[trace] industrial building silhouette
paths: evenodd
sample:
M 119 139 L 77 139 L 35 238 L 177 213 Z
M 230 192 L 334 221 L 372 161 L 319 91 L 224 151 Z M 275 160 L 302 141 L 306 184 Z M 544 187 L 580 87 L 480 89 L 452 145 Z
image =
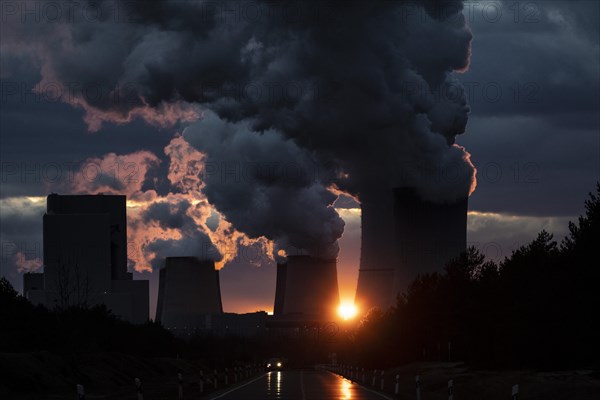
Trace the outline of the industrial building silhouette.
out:
M 149 320 L 149 282 L 145 280 L 133 280 L 133 275 L 127 271 L 127 240 L 126 197 L 109 195 L 64 195 L 52 194 L 47 197 L 47 210 L 43 217 L 43 237 L 44 247 L 43 258 L 44 272 L 24 274 L 24 295 L 35 304 L 42 304 L 49 308 L 86 307 L 103 304 L 115 314 L 130 322 L 141 324 Z
M 147 280 L 135 280 L 127 270 L 127 225 L 125 196 L 101 195 L 63 195 L 52 194 L 47 197 L 47 210 L 43 218 L 44 272 L 23 274 L 24 295 L 35 304 L 42 304 L 50 308 L 104 304 L 115 314 L 133 323 L 142 323 L 148 321 L 149 285 Z M 260 333 L 267 327 L 277 327 L 279 322 L 291 326 L 308 322 L 318 323 L 335 320 L 339 301 L 337 273 L 337 260 L 319 258 L 306 255 L 288 255 L 286 263 L 278 263 L 273 318 L 269 320 L 266 313 L 230 314 L 223 312 L 219 278 L 214 262 L 193 257 L 167 257 L 159 273 L 159 290 L 155 320 L 177 334 L 192 334 L 202 331 L 244 335 Z M 391 189 L 386 196 L 381 193 L 369 194 L 361 197 L 362 217 L 361 259 L 355 302 L 363 313 L 374 307 L 385 309 L 393 305 L 396 298 L 419 273 L 441 271 L 446 263 L 466 249 L 467 195 L 451 203 L 436 203 L 422 199 L 413 187 Z

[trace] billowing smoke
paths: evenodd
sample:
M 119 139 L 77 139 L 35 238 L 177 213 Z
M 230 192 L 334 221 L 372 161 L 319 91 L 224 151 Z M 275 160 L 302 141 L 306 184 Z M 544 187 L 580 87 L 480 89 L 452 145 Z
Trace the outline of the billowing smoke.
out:
M 215 261 L 215 267 L 220 268 L 237 257 L 241 246 L 261 249 L 269 258 L 273 256 L 272 244 L 263 236 L 252 239 L 237 230 L 213 208 L 202 191 L 204 184 L 200 178 L 203 172 L 205 155 L 192 147 L 180 136 L 175 136 L 163 150 L 169 159 L 168 174 L 170 185 L 168 193 L 159 194 L 153 189 L 145 189 L 149 182 L 149 171 L 158 165 L 160 159 L 151 152 L 143 151 L 122 155 L 110 154 L 85 160 L 82 165 L 82 173 L 75 176 L 68 186 L 54 186 L 49 189 L 78 193 L 127 194 L 128 240 L 128 256 L 130 264 L 136 271 L 148 271 L 159 267 L 166 256 L 192 256 Z M 39 260 L 28 260 L 22 257 L 16 259 L 18 267 L 32 269 Z M 85 170 L 106 172 L 85 174 Z
M 465 131 L 469 109 L 464 91 L 454 74 L 468 69 L 471 35 L 462 14 L 462 1 L 409 1 L 294 2 L 232 1 L 208 2 L 199 1 L 101 2 L 98 6 L 103 16 L 93 23 L 81 20 L 57 27 L 57 35 L 48 35 L 48 27 L 29 26 L 27 35 L 14 38 L 12 42 L 28 39 L 42 63 L 42 82 L 78 82 L 77 87 L 69 87 L 68 101 L 85 109 L 90 129 L 98 129 L 103 120 L 124 123 L 138 116 L 159 125 L 205 118 L 185 131 L 184 138 L 207 155 L 206 164 L 216 168 L 255 163 L 259 169 L 273 162 L 281 166 L 290 161 L 298 168 L 299 176 L 273 176 L 256 169 L 235 182 L 206 172 L 204 191 L 209 201 L 235 226 L 252 237 L 266 236 L 280 247 L 293 246 L 315 254 L 334 254 L 344 225 L 331 206 L 334 197 L 328 187 L 360 197 L 390 192 L 380 189 L 404 185 L 415 186 L 424 199 L 449 202 L 475 189 L 475 170 L 466 151 L 455 143 L 455 137 Z M 104 96 L 89 97 L 83 89 L 100 85 L 107 90 Z M 319 173 L 315 177 L 309 173 L 315 164 Z M 45 43 L 60 37 L 61 42 Z
M 184 138 L 206 155 L 203 190 L 208 200 L 238 229 L 252 237 L 264 236 L 274 242 L 280 255 L 305 252 L 325 258 L 335 258 L 339 250 L 337 240 L 343 233 L 344 223 L 332 206 L 337 197 L 320 182 L 318 163 L 310 154 L 276 131 L 268 130 L 259 135 L 252 131 L 246 122 L 231 123 L 223 121 L 211 112 L 206 112 L 202 122 L 187 128 L 184 134 Z
M 156 238 L 148 244 L 146 251 L 153 253 L 152 266 L 155 270 L 162 265 L 163 260 L 169 256 L 193 256 L 205 260 L 221 261 L 222 256 L 209 237 L 196 223 L 190 212 L 193 206 L 187 199 L 179 199 L 169 202 L 157 202 L 152 204 L 141 213 L 141 220 L 145 225 L 156 224 L 164 231 L 173 231 L 178 233 L 175 237 Z

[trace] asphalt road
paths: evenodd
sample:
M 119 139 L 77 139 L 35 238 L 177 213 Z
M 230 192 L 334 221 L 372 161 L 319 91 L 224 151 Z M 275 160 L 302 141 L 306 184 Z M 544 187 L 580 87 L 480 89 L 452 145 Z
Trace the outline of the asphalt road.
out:
M 213 397 L 210 399 L 233 400 L 261 400 L 270 399 L 293 400 L 340 400 L 344 399 L 359 400 L 381 400 L 390 398 L 361 387 L 354 383 L 326 371 L 306 370 L 288 370 L 284 371 L 272 371 L 251 381 Z

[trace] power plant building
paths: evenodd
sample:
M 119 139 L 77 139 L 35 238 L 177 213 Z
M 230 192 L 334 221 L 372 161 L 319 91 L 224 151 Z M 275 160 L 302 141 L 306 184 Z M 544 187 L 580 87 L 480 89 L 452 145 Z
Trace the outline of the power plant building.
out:
M 43 236 L 44 250 L 43 254 L 44 274 L 24 274 L 24 294 L 30 301 L 52 308 L 64 308 L 72 306 L 87 307 L 102 304 L 106 305 L 114 314 L 134 323 L 145 323 L 149 317 L 149 284 L 147 280 L 133 280 L 133 275 L 127 272 L 127 244 L 126 197 L 109 195 L 71 195 L 65 196 L 52 194 L 47 197 L 47 210 L 43 218 Z

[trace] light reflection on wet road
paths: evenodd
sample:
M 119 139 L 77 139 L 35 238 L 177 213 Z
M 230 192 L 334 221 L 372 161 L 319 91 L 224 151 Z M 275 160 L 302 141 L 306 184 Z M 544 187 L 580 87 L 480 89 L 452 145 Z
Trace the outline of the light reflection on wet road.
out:
M 377 393 L 372 392 L 338 376 L 325 371 L 307 370 L 288 370 L 284 371 L 272 371 L 252 381 L 241 386 L 214 397 L 212 399 L 233 400 L 261 400 L 270 399 L 293 400 L 323 400 L 327 399 L 336 400 L 380 400 L 388 398 Z

